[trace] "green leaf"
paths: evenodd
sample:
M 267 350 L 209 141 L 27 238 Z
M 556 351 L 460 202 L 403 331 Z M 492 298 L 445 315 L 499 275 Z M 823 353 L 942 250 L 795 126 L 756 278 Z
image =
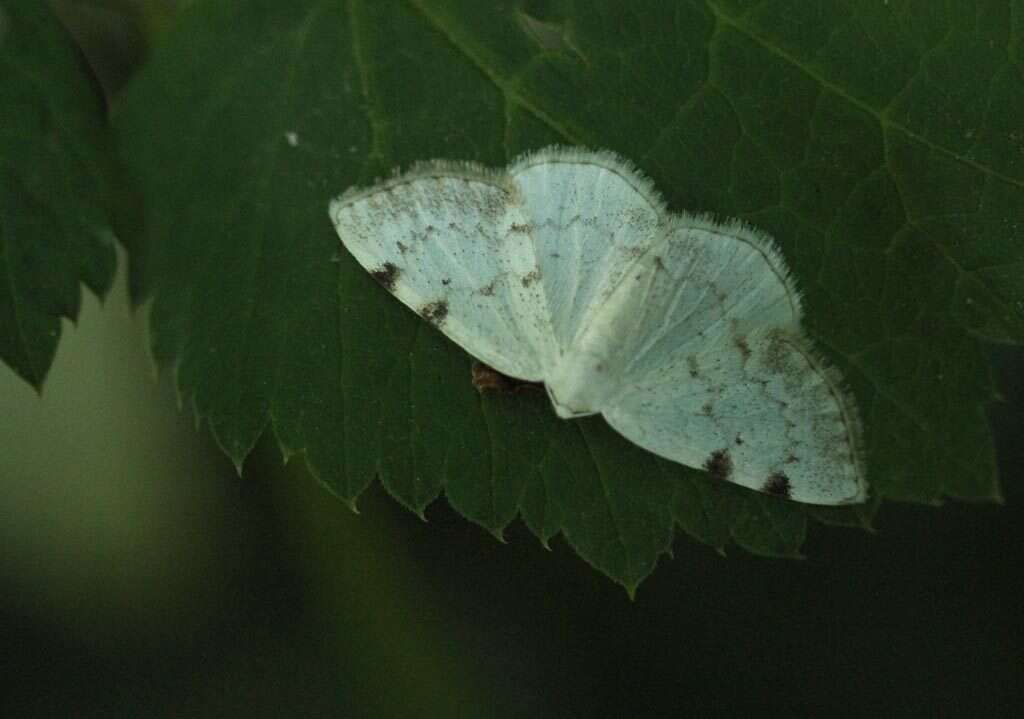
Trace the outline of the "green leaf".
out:
M 934 3 L 679 2 L 483 3 L 472 0 L 384 2 L 325 0 L 286 2 L 197 2 L 124 97 L 118 122 L 123 149 L 145 197 L 148 235 L 133 253 L 136 298 L 152 297 L 152 343 L 159 363 L 175 367 L 179 388 L 237 464 L 269 427 L 287 452 L 302 452 L 314 473 L 338 495 L 352 502 L 376 475 L 397 500 L 419 513 L 443 491 L 457 510 L 497 535 L 519 515 L 543 543 L 560 533 L 589 563 L 632 590 L 670 548 L 675 527 L 716 548 L 734 542 L 759 555 L 798 556 L 809 516 L 833 524 L 868 526 L 880 497 L 935 503 L 945 496 L 993 500 L 999 493 L 984 406 L 995 396 L 981 339 L 1024 340 L 1021 221 L 1024 192 L 1024 137 L 1014 121 L 1024 115 L 1020 2 Z M 522 151 L 555 142 L 614 149 L 649 173 L 673 207 L 742 216 L 776 235 L 806 293 L 809 331 L 846 376 L 863 409 L 873 502 L 862 508 L 813 509 L 710 481 L 703 473 L 658 460 L 623 440 L 598 419 L 561 422 L 540 392 L 478 393 L 470 383 L 471 358 L 387 295 L 342 251 L 324 210 L 331 196 L 417 160 L 440 157 L 502 165 Z
M 80 302 L 79 282 L 101 297 L 111 286 L 115 265 L 114 239 L 109 218 L 113 180 L 111 164 L 112 149 L 100 92 L 78 51 L 43 1 L 33 0 L 0 0 L 0 358 L 36 388 L 40 390 L 58 344 L 61 317 L 77 318 Z

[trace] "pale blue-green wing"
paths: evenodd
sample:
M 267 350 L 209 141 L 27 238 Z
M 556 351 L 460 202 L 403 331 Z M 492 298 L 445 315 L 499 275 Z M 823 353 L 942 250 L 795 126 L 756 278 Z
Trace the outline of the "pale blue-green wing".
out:
M 527 380 L 540 381 L 554 353 L 547 303 L 538 281 L 539 272 L 521 203 L 506 174 L 466 163 L 431 162 L 419 165 L 408 173 L 367 189 L 353 189 L 331 202 L 329 212 L 341 242 L 352 255 L 382 286 L 472 355 L 507 375 Z
M 571 148 L 550 147 L 518 158 L 509 168 L 509 174 L 523 200 L 536 253 L 541 280 L 551 313 L 551 324 L 558 347 L 563 352 L 569 348 L 594 316 L 601 313 L 604 302 L 628 271 L 657 238 L 660 222 L 665 216 L 663 203 L 653 185 L 625 160 L 610 152 L 594 152 Z
M 738 348 L 750 332 L 778 327 L 799 334 L 802 313 L 800 297 L 783 257 L 768 235 L 739 221 L 718 222 L 708 216 L 673 215 L 661 237 L 636 266 L 607 304 L 614 308 L 615 326 L 604 331 L 612 331 L 610 369 L 618 376 L 635 380 L 667 363 L 679 361 L 713 344 L 719 338 L 727 338 Z
M 801 332 L 799 299 L 783 260 L 768 237 L 738 223 L 719 225 L 705 218 L 678 217 L 664 239 L 629 276 L 610 301 L 616 308 L 614 320 L 589 332 L 606 331 L 610 350 L 602 363 L 602 371 L 616 378 L 616 391 L 600 408 L 609 423 L 626 438 L 657 454 L 689 466 L 705 468 L 717 478 L 807 503 L 836 504 L 864 501 L 866 491 L 856 408 L 838 378 L 813 351 Z
M 638 381 L 629 383 L 613 404 L 603 412 L 608 423 L 626 438 L 656 454 L 691 467 L 706 469 L 714 478 L 807 503 L 828 505 L 861 502 L 867 495 L 859 444 L 859 427 L 856 410 L 836 374 L 828 369 L 801 337 L 781 331 L 748 334 L 744 351 L 737 351 L 729 338 L 721 337 L 687 364 L 668 364 Z

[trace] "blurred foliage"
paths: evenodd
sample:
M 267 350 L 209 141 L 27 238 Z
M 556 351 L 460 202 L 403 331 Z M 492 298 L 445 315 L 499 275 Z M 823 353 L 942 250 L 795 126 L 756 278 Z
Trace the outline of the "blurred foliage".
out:
M 57 346 L 61 316 L 73 319 L 78 316 L 80 282 L 101 297 L 111 284 L 114 268 L 114 237 L 110 226 L 115 178 L 112 148 L 102 100 L 92 77 L 72 41 L 45 4 L 34 0 L 5 0 L 0 3 L 0 278 L 0 358 L 38 389 L 42 385 Z

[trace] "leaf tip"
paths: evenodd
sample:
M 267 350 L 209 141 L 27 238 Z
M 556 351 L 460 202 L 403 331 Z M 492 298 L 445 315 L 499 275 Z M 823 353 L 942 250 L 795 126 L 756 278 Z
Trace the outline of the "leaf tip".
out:
M 280 453 L 283 466 L 287 465 L 295 455 L 298 452 L 281 442 L 278 442 L 278 446 Z
M 13 370 L 16 374 L 33 388 L 38 396 L 42 396 L 44 383 L 52 364 L 55 355 L 57 342 L 60 333 L 59 329 L 51 332 L 53 338 L 52 346 L 42 352 L 42 356 L 33 358 L 27 352 L 22 356 L 0 356 L 0 360 Z
M 30 377 L 22 374 L 22 377 L 32 388 L 38 398 L 42 400 L 46 374 L 45 372 L 40 375 Z
M 352 513 L 356 515 L 360 515 L 361 513 L 357 505 L 357 498 L 347 498 L 341 497 L 340 499 L 344 504 Z
M 238 448 L 230 447 L 222 440 L 215 430 L 213 434 L 216 443 L 232 464 L 237 474 L 241 478 L 243 475 L 243 469 L 245 460 L 249 452 L 240 450 Z M 197 412 L 196 417 L 197 430 L 201 425 L 202 419 Z

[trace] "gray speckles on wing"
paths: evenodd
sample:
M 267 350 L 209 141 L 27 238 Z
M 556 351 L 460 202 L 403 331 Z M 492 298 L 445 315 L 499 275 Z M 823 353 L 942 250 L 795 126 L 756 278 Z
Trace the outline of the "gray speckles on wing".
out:
M 750 355 L 744 350 L 746 334 L 759 329 L 775 327 L 798 329 L 800 321 L 799 299 L 795 290 L 783 279 L 788 271 L 766 237 L 748 232 L 749 238 L 739 239 L 725 227 L 698 221 L 694 225 L 678 222 L 667 231 L 663 240 L 642 264 L 643 271 L 634 292 L 627 286 L 620 291 L 623 317 L 629 320 L 622 328 L 618 365 L 623 376 L 637 377 L 663 364 L 717 342 L 725 335 L 745 357 Z M 644 300 L 637 301 L 642 286 Z
M 623 387 L 618 399 L 604 414 L 611 425 L 628 439 L 662 456 L 690 466 L 720 468 L 721 462 L 711 462 L 714 454 L 727 447 L 730 460 L 730 481 L 758 490 L 782 495 L 785 477 L 785 496 L 799 501 L 823 504 L 863 501 L 865 487 L 858 455 L 856 415 L 831 373 L 821 367 L 800 338 L 779 330 L 757 331 L 745 337 L 751 353 L 746 357 L 725 339 L 676 364 L 668 364 Z
M 534 245 L 552 320 L 552 326 L 559 348 L 567 349 L 591 319 L 602 310 L 604 302 L 631 267 L 656 238 L 658 224 L 662 217 L 660 200 L 653 196 L 645 181 L 631 183 L 622 178 L 625 167 L 606 167 L 582 160 L 577 162 L 525 163 L 510 170 L 532 222 Z
M 653 186 L 627 162 L 609 153 L 553 148 L 520 157 L 502 172 L 463 163 L 430 162 L 371 189 L 350 191 L 331 204 L 330 213 L 343 244 L 381 285 L 474 356 L 508 377 L 545 382 L 556 411 L 565 418 L 600 412 L 623 436 L 656 454 L 756 490 L 804 502 L 830 504 L 863 501 L 866 492 L 856 409 L 837 376 L 812 351 L 800 328 L 800 299 L 780 253 L 768 236 L 737 221 L 717 222 L 707 217 L 668 213 Z
M 340 238 L 352 255 L 390 292 L 472 354 L 507 375 L 528 380 L 540 380 L 544 367 L 552 361 L 551 334 L 546 302 L 534 280 L 540 276 L 528 235 L 510 228 L 528 224 L 508 185 L 481 172 L 437 172 L 390 183 L 379 191 L 341 198 L 332 204 L 331 215 Z

